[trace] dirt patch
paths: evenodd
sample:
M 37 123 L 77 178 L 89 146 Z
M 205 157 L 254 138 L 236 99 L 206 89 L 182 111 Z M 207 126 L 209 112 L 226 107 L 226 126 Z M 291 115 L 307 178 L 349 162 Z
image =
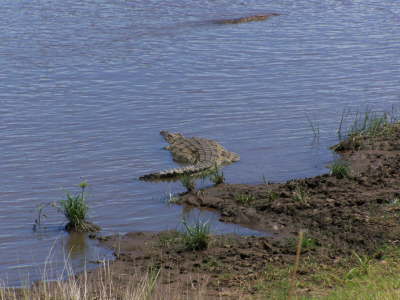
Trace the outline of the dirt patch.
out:
M 239 298 L 244 299 L 248 296 L 254 294 L 253 287 L 250 283 L 255 281 L 264 270 L 267 262 L 281 261 L 286 255 L 280 254 L 281 250 L 270 244 L 267 238 L 259 237 L 242 237 L 235 235 L 212 236 L 207 249 L 200 251 L 186 251 L 181 242 L 182 234 L 173 230 L 159 233 L 146 233 L 140 232 L 130 233 L 120 237 L 114 236 L 103 242 L 107 246 L 115 249 L 116 260 L 111 267 L 115 276 L 114 281 L 121 285 L 131 284 L 124 280 L 127 274 L 139 273 L 145 274 L 152 270 L 160 270 L 160 276 L 157 289 L 175 291 L 168 295 L 164 295 L 164 299 L 197 299 L 195 297 L 202 299 L 220 299 L 225 296 L 231 299 Z M 94 270 L 90 277 L 95 280 L 96 276 L 101 276 L 101 270 Z

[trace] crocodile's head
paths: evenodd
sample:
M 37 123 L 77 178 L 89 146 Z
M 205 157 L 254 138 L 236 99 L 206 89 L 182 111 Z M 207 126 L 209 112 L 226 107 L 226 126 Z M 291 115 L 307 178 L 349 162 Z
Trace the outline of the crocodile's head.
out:
M 224 156 L 225 160 L 226 163 L 230 163 L 240 161 L 240 157 L 237 153 L 231 152 L 229 152 L 227 151 Z
M 183 135 L 179 133 L 171 133 L 167 131 L 161 131 L 160 133 L 168 143 L 172 144 L 173 143 L 178 139 L 183 138 Z

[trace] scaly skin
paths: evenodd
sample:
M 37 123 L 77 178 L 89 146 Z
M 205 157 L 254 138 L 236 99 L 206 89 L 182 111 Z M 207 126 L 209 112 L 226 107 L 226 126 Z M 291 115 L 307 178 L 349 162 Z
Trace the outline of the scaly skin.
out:
M 268 13 L 270 14 L 256 15 L 232 19 L 226 19 L 218 20 L 214 21 L 214 23 L 219 24 L 237 24 L 249 22 L 258 21 L 263 21 L 268 19 L 269 17 L 274 16 L 278 16 L 281 14 L 275 13 Z
M 238 161 L 240 158 L 238 154 L 226 150 L 225 148 L 215 141 L 207 139 L 194 137 L 188 138 L 179 133 L 170 133 L 166 131 L 161 131 L 160 133 L 170 145 L 165 148 L 171 152 L 174 160 L 178 162 L 187 163 L 190 165 L 180 168 L 172 169 L 148 174 L 140 177 L 141 180 L 150 180 L 165 179 L 183 175 L 187 175 L 196 173 L 210 169 L 214 167 Z

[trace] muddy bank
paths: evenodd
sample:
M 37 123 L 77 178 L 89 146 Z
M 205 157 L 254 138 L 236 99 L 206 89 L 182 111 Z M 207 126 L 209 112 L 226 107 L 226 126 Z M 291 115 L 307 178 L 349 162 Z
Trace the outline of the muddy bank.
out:
M 289 294 L 318 296 L 328 294 L 331 289 L 343 283 L 358 272 L 361 261 L 375 260 L 384 262 L 388 249 L 397 249 L 400 242 L 400 125 L 395 124 L 385 128 L 382 133 L 372 135 L 354 135 L 331 148 L 340 155 L 342 172 L 329 174 L 281 183 L 269 183 L 257 185 L 224 184 L 181 195 L 178 202 L 182 205 L 200 207 L 219 211 L 222 221 L 236 223 L 273 234 L 265 237 L 244 237 L 235 235 L 211 236 L 207 249 L 194 251 L 184 247 L 182 233 L 171 231 L 156 233 L 133 232 L 122 236 L 99 238 L 104 245 L 113 249 L 117 260 L 107 265 L 106 273 L 103 267 L 78 277 L 88 281 L 91 287 L 106 279 L 110 283 L 110 292 L 115 299 L 123 299 L 127 288 L 140 289 L 141 281 L 137 278 L 155 278 L 157 283 L 152 293 L 152 299 L 285 299 Z M 293 271 L 296 255 L 298 231 L 306 232 L 301 244 L 300 261 L 297 271 Z M 100 290 L 93 288 L 88 290 L 93 299 L 101 299 Z M 293 285 L 293 277 L 297 283 Z
M 274 233 L 276 239 L 295 237 L 300 230 L 305 230 L 309 236 L 316 240 L 326 252 L 333 256 L 354 251 L 371 253 L 384 243 L 396 243 L 399 235 L 399 227 L 400 171 L 400 126 L 392 125 L 390 133 L 372 137 L 364 136 L 354 136 L 333 147 L 349 167 L 349 174 L 341 177 L 327 174 L 311 178 L 295 180 L 277 184 L 245 185 L 238 184 L 232 185 L 225 184 L 183 195 L 180 200 L 181 204 L 210 208 L 220 211 L 222 221 L 236 223 L 256 229 Z
M 160 271 L 159 285 L 175 293 L 172 298 L 182 299 L 196 295 L 208 299 L 224 297 L 229 299 L 261 297 L 257 282 L 279 283 L 288 279 L 296 254 L 296 237 L 301 229 L 305 232 L 301 253 L 304 268 L 297 273 L 306 279 L 322 269 L 332 268 L 333 272 L 344 271 L 354 266 L 354 253 L 381 260 L 385 247 L 398 246 L 400 233 L 399 219 L 400 205 L 400 125 L 391 125 L 390 134 L 367 136 L 354 136 L 333 147 L 348 168 L 348 172 L 340 175 L 328 174 L 310 178 L 289 181 L 285 183 L 273 183 L 256 185 L 224 184 L 181 195 L 179 204 L 216 210 L 220 213 L 222 221 L 235 223 L 274 234 L 270 237 L 212 236 L 208 249 L 200 251 L 187 251 L 181 245 L 182 234 L 176 232 L 146 233 L 131 233 L 121 237 L 111 237 L 104 243 L 115 250 L 117 261 L 111 265 L 116 274 L 127 274 L 138 271 L 145 272 L 155 268 Z M 300 294 L 316 294 L 315 288 L 301 290 Z M 129 284 L 118 275 L 119 285 Z M 264 289 L 262 296 L 269 295 Z

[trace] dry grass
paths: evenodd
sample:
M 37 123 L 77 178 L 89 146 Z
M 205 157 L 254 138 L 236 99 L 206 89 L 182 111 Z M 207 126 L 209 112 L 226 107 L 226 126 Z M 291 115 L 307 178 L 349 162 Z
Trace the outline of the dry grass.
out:
M 144 273 L 139 272 L 132 274 L 115 274 L 110 266 L 109 262 L 106 262 L 96 271 L 98 276 L 93 277 L 87 271 L 77 276 L 71 276 L 68 280 L 45 281 L 35 284 L 31 287 L 23 288 L 0 288 L 0 300 L 114 300 L 173 299 L 206 299 L 205 294 L 207 278 L 188 278 L 187 282 L 182 282 L 179 288 L 161 284 L 162 279 L 160 269 L 151 269 Z M 203 283 L 195 287 L 189 283 L 195 281 Z M 121 284 L 118 277 L 126 284 Z

